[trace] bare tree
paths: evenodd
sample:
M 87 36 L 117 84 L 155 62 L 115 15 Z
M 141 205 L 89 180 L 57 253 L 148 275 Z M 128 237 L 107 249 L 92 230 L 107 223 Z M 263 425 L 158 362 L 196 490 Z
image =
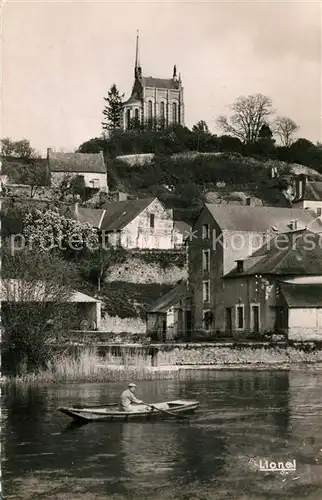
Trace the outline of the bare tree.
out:
M 279 137 L 283 146 L 288 147 L 294 142 L 294 134 L 299 130 L 299 126 L 290 118 L 281 116 L 278 116 L 273 123 L 273 130 L 275 134 Z
M 267 123 L 267 118 L 273 114 L 272 102 L 270 98 L 261 94 L 255 94 L 247 97 L 241 96 L 237 98 L 231 107 L 232 113 L 231 117 L 221 116 L 218 117 L 217 122 L 218 126 L 222 129 L 224 133 L 237 137 L 245 143 L 256 142 L 258 139 L 260 131 L 263 125 Z

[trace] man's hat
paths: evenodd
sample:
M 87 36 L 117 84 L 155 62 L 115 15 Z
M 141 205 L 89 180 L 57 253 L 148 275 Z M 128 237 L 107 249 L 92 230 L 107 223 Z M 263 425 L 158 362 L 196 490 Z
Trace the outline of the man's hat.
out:
M 130 383 L 129 382 L 128 387 L 137 387 L 135 383 Z

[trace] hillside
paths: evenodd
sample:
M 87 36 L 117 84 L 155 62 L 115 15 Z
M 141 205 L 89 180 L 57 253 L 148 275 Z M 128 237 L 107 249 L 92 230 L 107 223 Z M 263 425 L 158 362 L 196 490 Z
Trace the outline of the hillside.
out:
M 286 206 L 290 206 L 289 196 L 283 194 L 292 187 L 294 174 L 305 172 L 309 175 L 321 178 L 321 174 L 312 169 L 299 165 L 290 165 L 284 162 L 276 160 L 261 160 L 249 157 L 244 157 L 235 153 L 213 153 L 201 154 L 189 152 L 170 156 L 162 156 L 144 155 L 141 162 L 137 155 L 120 157 L 116 160 L 107 160 L 108 174 L 112 188 L 121 190 L 138 197 L 150 195 L 159 197 L 169 208 L 173 208 L 180 218 L 193 220 L 205 201 L 217 203 L 245 203 L 245 199 L 249 197 L 253 199 L 255 204 Z M 137 162 L 132 162 L 134 156 Z

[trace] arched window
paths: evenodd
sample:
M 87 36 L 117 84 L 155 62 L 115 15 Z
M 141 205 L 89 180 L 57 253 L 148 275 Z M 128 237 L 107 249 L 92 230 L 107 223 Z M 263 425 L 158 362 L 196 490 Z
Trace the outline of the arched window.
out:
M 148 119 L 151 120 L 152 120 L 152 101 L 148 101 Z
M 129 130 L 131 123 L 131 114 L 130 109 L 127 109 L 126 115 L 127 117 L 127 127 Z
M 163 101 L 160 104 L 160 117 L 164 119 L 165 115 L 165 105 Z
M 135 121 L 138 122 L 139 120 L 139 111 L 136 107 L 135 112 Z
M 172 105 L 172 119 L 173 123 L 177 123 L 177 105 L 178 104 L 174 103 Z

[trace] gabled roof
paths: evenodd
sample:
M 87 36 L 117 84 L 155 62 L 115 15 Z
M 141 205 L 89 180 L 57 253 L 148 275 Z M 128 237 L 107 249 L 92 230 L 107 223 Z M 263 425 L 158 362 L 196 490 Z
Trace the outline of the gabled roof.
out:
M 174 228 L 179 232 L 183 234 L 184 238 L 188 238 L 191 234 L 191 230 L 192 228 L 189 224 L 183 221 L 174 221 Z
M 79 222 L 84 223 L 88 223 L 95 228 L 96 228 L 100 229 L 104 214 L 105 214 L 105 210 L 103 209 L 95 209 L 88 207 L 78 207 L 77 209 L 77 213 L 74 213 L 74 218 Z
M 322 275 L 322 234 L 315 233 L 308 231 L 295 231 L 297 232 L 280 234 L 270 240 L 266 243 L 257 251 L 243 261 L 243 272 L 237 272 L 236 268 L 229 272 L 225 277 L 234 277 L 260 274 L 283 275 Z
M 151 76 L 147 77 L 142 76 L 144 77 L 141 77 L 141 82 L 143 87 L 148 87 L 164 89 L 178 89 L 179 85 L 178 81 L 171 78 L 167 79 L 163 78 L 156 78 Z
M 52 172 L 64 172 L 69 173 L 74 172 L 81 173 L 85 172 L 92 173 L 101 173 L 106 174 L 106 169 L 103 154 L 101 153 L 90 154 L 88 153 L 59 153 L 49 152 L 48 157 L 49 167 Z
M 159 299 L 148 309 L 147 313 L 165 313 L 172 307 L 178 304 L 178 302 L 188 296 L 189 292 L 188 293 L 187 283 L 184 281 L 177 285 Z
M 321 201 L 322 203 L 322 181 L 305 181 L 304 186 L 303 193 L 301 197 L 293 200 L 293 203 L 297 203 L 296 202 L 301 200 L 310 201 Z
M 110 202 L 103 205 L 102 209 L 104 209 L 105 213 L 101 227 L 101 229 L 106 231 L 121 230 L 133 220 L 155 200 L 158 198 L 146 198 L 134 200 L 129 200 L 118 202 Z
M 292 284 L 284 282 L 280 282 L 280 288 L 281 292 L 289 308 L 301 308 L 318 307 L 322 308 L 322 283 L 310 284 Z
M 316 219 L 316 215 L 308 210 L 293 208 L 270 207 L 264 206 L 249 206 L 231 205 L 219 206 L 215 204 L 205 204 L 207 208 L 221 229 L 222 230 L 247 231 L 267 231 L 271 226 L 276 226 L 280 232 L 286 232 L 289 230 L 288 226 L 291 220 L 298 220 L 298 229 L 303 229 L 308 226 L 308 229 L 318 232 L 322 232 L 322 224 L 320 220 Z

